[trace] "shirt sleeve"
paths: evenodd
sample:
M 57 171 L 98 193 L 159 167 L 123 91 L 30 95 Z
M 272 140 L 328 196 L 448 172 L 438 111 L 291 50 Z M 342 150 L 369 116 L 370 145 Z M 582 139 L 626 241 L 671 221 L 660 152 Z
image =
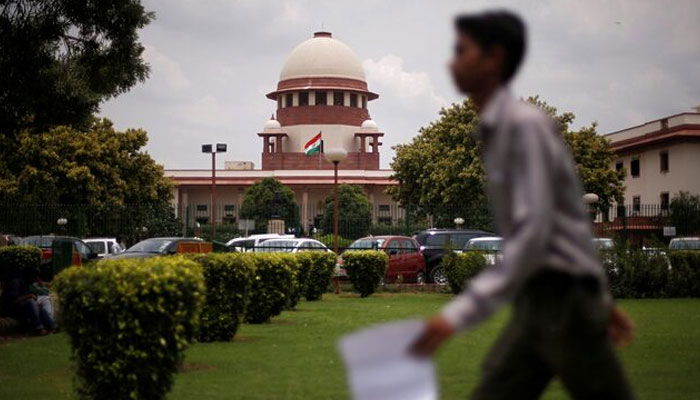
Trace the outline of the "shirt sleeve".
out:
M 511 215 L 509 227 L 504 237 L 503 258 L 501 262 L 486 269 L 471 281 L 464 291 L 444 307 L 441 313 L 456 330 L 462 331 L 484 320 L 497 310 L 504 302 L 510 299 L 534 269 L 541 265 L 547 244 L 550 240 L 552 229 L 552 209 L 554 201 L 554 185 L 551 175 L 551 157 L 548 147 L 549 126 L 539 121 L 532 121 L 521 124 L 510 133 L 507 143 L 511 150 L 507 165 L 502 170 L 511 177 L 511 198 L 505 200 Z

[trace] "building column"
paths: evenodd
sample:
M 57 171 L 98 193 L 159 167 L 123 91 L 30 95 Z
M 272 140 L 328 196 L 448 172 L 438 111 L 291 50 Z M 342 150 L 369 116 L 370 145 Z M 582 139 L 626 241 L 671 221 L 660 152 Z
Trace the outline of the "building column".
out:
M 301 204 L 302 209 L 301 214 L 302 222 L 302 226 L 305 232 L 308 234 L 309 224 L 308 201 L 308 191 L 304 188 L 302 195 L 302 206 Z
M 183 214 L 182 218 L 183 224 L 182 228 L 183 236 L 186 235 L 186 229 L 189 222 L 188 219 L 191 219 L 191 213 L 194 211 L 189 209 L 190 213 L 188 216 L 187 209 L 188 205 L 189 207 L 188 198 L 188 193 L 186 190 L 182 190 L 182 214 Z
M 366 149 L 366 136 L 362 135 L 363 136 L 360 136 L 361 143 L 360 148 L 360 153 L 365 153 Z
M 269 151 L 269 136 L 263 136 L 263 153 L 268 153 Z
M 379 141 L 379 137 L 375 135 L 374 137 L 373 135 L 373 147 L 372 152 L 374 153 L 378 153 Z

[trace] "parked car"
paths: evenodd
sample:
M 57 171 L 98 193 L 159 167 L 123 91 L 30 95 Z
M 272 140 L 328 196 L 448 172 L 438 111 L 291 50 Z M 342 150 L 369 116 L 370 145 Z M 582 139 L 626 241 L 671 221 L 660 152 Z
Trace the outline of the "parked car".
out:
M 686 237 L 684 238 L 676 238 L 671 240 L 669 244 L 669 250 L 700 250 L 700 237 Z
M 29 245 L 38 247 L 42 250 L 41 261 L 41 265 L 46 265 L 51 263 L 53 258 L 53 248 L 54 242 L 59 241 L 71 242 L 73 251 L 72 254 L 72 265 L 81 265 L 90 260 L 97 258 L 97 254 L 90 249 L 85 242 L 78 238 L 67 236 L 43 235 L 31 236 L 24 238 L 20 241 L 20 245 Z
M 596 250 L 601 251 L 606 250 L 610 250 L 614 248 L 614 243 L 613 239 L 607 238 L 593 238 L 593 244 Z
M 83 240 L 94 253 L 97 253 L 98 258 L 103 258 L 111 256 L 122 253 L 124 250 L 115 238 L 88 238 Z
M 395 282 L 400 275 L 403 282 L 414 282 L 420 284 L 425 283 L 427 278 L 425 263 L 425 259 L 420 251 L 418 242 L 412 238 L 404 236 L 377 236 L 358 239 L 349 246 L 348 250 L 363 250 L 374 249 L 386 252 L 389 259 L 384 282 Z
M 447 279 L 441 265 L 442 259 L 447 248 L 454 250 L 459 250 L 463 248 L 469 240 L 477 237 L 494 236 L 493 233 L 480 230 L 458 229 L 430 229 L 419 232 L 415 237 L 420 246 L 420 250 L 425 259 L 427 272 L 428 281 L 443 285 L 447 284 Z
M 146 258 L 158 256 L 191 253 L 208 253 L 212 251 L 212 243 L 203 241 L 202 239 L 196 238 L 172 237 L 166 237 L 164 238 L 152 238 L 141 241 L 120 254 L 112 256 L 111 259 L 132 258 Z
M 0 235 L 0 247 L 4 246 L 21 244 L 20 243 L 22 238 L 18 236 L 10 233 L 3 233 L 1 234 Z
M 487 265 L 494 265 L 502 260 L 503 255 L 502 252 L 502 247 L 503 241 L 501 237 L 493 236 L 484 236 L 486 237 L 481 237 L 470 239 L 464 247 L 462 251 L 481 251 L 486 259 Z
M 240 252 L 251 252 L 263 242 L 270 239 L 293 239 L 296 237 L 294 235 L 286 234 L 278 234 L 259 234 L 251 235 L 247 237 L 236 238 L 232 239 L 226 244 L 228 248 L 233 251 Z
M 315 251 L 332 252 L 327 246 L 315 239 L 301 238 L 286 238 L 284 239 L 268 239 L 260 243 L 254 250 L 257 252 L 275 252 L 296 253 L 302 251 Z

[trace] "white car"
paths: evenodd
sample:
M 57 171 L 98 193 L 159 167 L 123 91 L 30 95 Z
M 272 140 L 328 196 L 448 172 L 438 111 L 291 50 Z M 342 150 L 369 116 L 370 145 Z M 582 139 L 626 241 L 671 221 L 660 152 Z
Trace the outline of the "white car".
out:
M 90 248 L 93 253 L 96 253 L 98 258 L 103 258 L 112 256 L 124 252 L 125 250 L 118 242 L 115 238 L 89 238 L 87 239 L 83 239 L 83 242 Z
M 686 237 L 684 238 L 676 238 L 671 240 L 669 244 L 669 250 L 700 250 L 700 237 Z
M 503 241 L 501 237 L 491 236 L 481 237 L 470 239 L 466 244 L 463 251 L 481 251 L 486 259 L 487 265 L 493 265 L 502 260 L 502 243 Z
M 296 253 L 302 251 L 315 251 L 332 252 L 324 244 L 315 239 L 299 238 L 291 238 L 287 239 L 270 239 L 266 240 L 256 247 L 255 252 L 277 252 Z
M 226 245 L 233 250 L 237 252 L 252 252 L 263 242 L 270 239 L 292 239 L 296 237 L 294 235 L 280 234 L 255 234 L 247 237 L 235 238 L 230 240 Z

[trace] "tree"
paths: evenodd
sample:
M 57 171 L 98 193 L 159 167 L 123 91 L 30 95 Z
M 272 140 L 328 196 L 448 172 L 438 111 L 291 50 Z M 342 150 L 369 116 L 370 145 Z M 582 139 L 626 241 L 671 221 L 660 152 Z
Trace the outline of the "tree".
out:
M 669 205 L 671 225 L 676 227 L 676 232 L 679 236 L 692 235 L 697 233 L 700 226 L 700 196 L 691 194 L 690 192 L 681 191 L 673 197 Z
M 338 214 L 339 236 L 350 239 L 355 239 L 366 235 L 369 231 L 372 221 L 372 205 L 362 188 L 356 185 L 340 184 L 338 187 Z M 320 225 L 324 233 L 334 233 L 334 193 L 330 193 L 325 199 L 324 204 L 324 213 Z
M 474 105 L 469 99 L 440 111 L 440 118 L 422 129 L 410 144 L 395 146 L 396 154 L 391 165 L 395 172 L 394 178 L 400 183 L 389 190 L 393 198 L 420 215 L 433 215 L 438 226 L 450 226 L 454 217 L 463 217 L 467 227 L 490 228 L 491 223 L 488 213 L 487 201 L 484 189 L 484 170 L 481 158 L 481 142 L 477 133 L 478 115 Z M 574 131 L 569 128 L 575 117 L 571 112 L 558 113 L 557 109 L 536 97 L 528 97 L 528 101 L 540 107 L 559 123 L 564 141 L 572 152 L 575 164 L 586 192 L 593 192 L 599 195 L 600 200 L 596 206 L 605 211 L 612 201 L 622 199 L 624 172 L 612 170 L 610 166 L 615 157 L 606 138 L 597 134 L 595 123 Z
M 394 173 L 393 177 L 399 184 L 391 187 L 388 192 L 406 208 L 419 215 L 433 215 L 437 226 L 453 226 L 452 220 L 458 216 L 465 219 L 465 226 L 486 228 L 489 222 L 486 198 L 484 190 L 484 170 L 480 158 L 481 142 L 477 137 L 478 115 L 474 104 L 468 99 L 461 104 L 454 104 L 450 107 L 441 109 L 439 119 L 420 129 L 419 134 L 408 144 L 402 144 L 395 147 L 396 154 L 391 164 Z
M 138 82 L 147 79 L 149 68 L 141 56 L 144 48 L 138 40 L 138 31 L 154 19 L 154 14 L 145 11 L 139 0 L 81 1 L 71 0 L 9 0 L 0 3 L 0 103 L 0 133 L 13 135 L 23 130 L 30 130 L 35 133 L 47 132 L 53 126 L 64 125 L 83 130 L 92 126 L 91 116 L 97 111 L 101 102 L 128 90 Z
M 16 143 L 15 151 L 0 158 L 0 199 L 5 212 L 18 212 L 18 207 L 25 207 L 32 220 L 40 221 L 43 215 L 54 217 L 53 213 L 61 213 L 72 222 L 82 221 L 83 227 L 75 227 L 74 234 L 90 233 L 129 234 L 136 229 L 146 227 L 150 235 L 177 233 L 177 224 L 170 206 L 172 195 L 172 183 L 164 175 L 163 169 L 142 149 L 148 141 L 147 132 L 139 130 L 116 131 L 108 119 L 93 119 L 87 131 L 80 131 L 64 126 L 56 127 L 45 133 L 34 133 L 23 131 L 14 136 L 0 136 L 0 149 L 10 142 Z
M 273 178 L 265 178 L 248 188 L 245 192 L 240 212 L 241 218 L 255 220 L 256 231 L 266 231 L 269 219 L 279 219 L 284 220 L 286 227 L 297 227 L 299 224 L 299 217 L 294 192 L 289 188 Z

